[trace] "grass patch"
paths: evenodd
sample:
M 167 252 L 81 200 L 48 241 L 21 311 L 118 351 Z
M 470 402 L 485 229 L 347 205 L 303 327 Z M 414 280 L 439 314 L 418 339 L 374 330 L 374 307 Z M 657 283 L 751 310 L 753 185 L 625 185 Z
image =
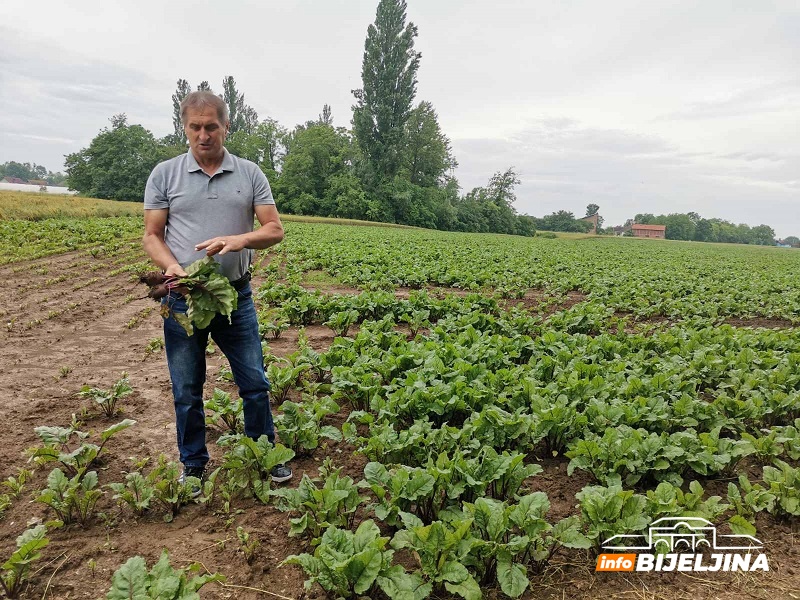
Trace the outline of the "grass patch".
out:
M 2 190 L 0 194 L 0 220 L 40 220 L 52 218 L 138 216 L 142 215 L 143 209 L 143 203 L 97 199 L 75 196 Z
M 302 277 L 302 283 L 306 286 L 322 286 L 320 287 L 336 285 L 341 283 L 337 278 L 324 271 L 318 270 L 311 270 L 305 272 Z

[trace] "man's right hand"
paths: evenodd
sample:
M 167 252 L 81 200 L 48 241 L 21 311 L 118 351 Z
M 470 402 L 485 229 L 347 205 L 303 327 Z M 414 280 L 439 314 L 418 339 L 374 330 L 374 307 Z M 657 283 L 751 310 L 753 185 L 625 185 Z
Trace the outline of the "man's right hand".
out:
M 184 277 L 189 276 L 179 263 L 174 263 L 176 264 L 171 265 L 165 270 L 164 274 L 167 276 L 171 276 Z

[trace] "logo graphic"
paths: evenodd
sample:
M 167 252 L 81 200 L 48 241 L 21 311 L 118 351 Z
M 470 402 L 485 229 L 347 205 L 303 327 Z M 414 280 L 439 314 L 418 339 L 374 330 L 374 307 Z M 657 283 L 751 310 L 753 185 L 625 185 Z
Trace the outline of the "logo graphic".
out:
M 607 539 L 602 546 L 604 550 L 621 551 L 625 553 L 601 553 L 596 566 L 596 572 L 655 571 L 743 571 L 769 570 L 766 554 L 759 552 L 763 547 L 763 543 L 753 536 L 744 534 L 719 534 L 711 521 L 698 517 L 665 517 L 652 522 L 646 535 L 619 534 Z

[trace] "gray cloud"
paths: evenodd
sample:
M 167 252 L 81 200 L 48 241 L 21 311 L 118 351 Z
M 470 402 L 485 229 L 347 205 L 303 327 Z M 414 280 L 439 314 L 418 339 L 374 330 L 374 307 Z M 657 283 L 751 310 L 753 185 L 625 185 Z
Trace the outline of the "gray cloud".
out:
M 465 190 L 484 184 L 494 172 L 515 165 L 522 177 L 519 210 L 539 215 L 563 208 L 582 213 L 588 202 L 600 203 L 608 222 L 621 222 L 635 212 L 698 212 L 751 223 L 767 221 L 782 235 L 800 234 L 797 127 L 800 117 L 800 80 L 796 74 L 800 48 L 800 8 L 795 0 L 774 0 L 732 4 L 727 0 L 634 0 L 550 2 L 441 0 L 409 2 L 408 16 L 418 27 L 417 49 L 423 52 L 417 98 L 433 101 L 460 164 L 456 174 Z M 0 4 L 0 102 L 1 160 L 35 161 L 54 170 L 61 168 L 63 155 L 85 147 L 112 114 L 123 112 L 159 137 L 171 131 L 171 95 L 178 77 L 218 85 L 223 76 L 233 73 L 249 104 L 288 127 L 317 116 L 324 102 L 332 106 L 336 125 L 350 125 L 353 88 L 359 87 L 364 36 L 378 0 L 210 3 L 201 10 L 191 0 L 141 0 L 134 9 L 123 3 L 87 0 L 77 3 L 34 0 L 33 8 L 57 28 L 18 17 L 31 11 L 30 1 L 6 0 Z
M 127 112 L 132 121 L 152 126 L 152 116 L 156 110 L 156 103 L 144 92 L 153 81 L 146 73 L 112 64 L 101 59 L 88 60 L 65 49 L 32 40 L 5 26 L 0 26 L 0 36 L 7 45 L 0 61 L 0 103 L 4 108 L 0 113 L 0 128 L 15 139 L 14 147 L 0 149 L 0 161 L 15 160 L 38 162 L 55 171 L 63 168 L 63 155 L 86 146 L 114 113 Z
M 622 130 L 603 130 L 580 126 L 574 122 L 555 137 L 543 127 L 529 127 L 508 139 L 490 140 L 477 139 L 453 140 L 463 173 L 475 174 L 496 171 L 514 165 L 522 180 L 518 190 L 518 211 L 539 216 L 563 209 L 582 215 L 586 204 L 598 203 L 608 224 L 620 223 L 640 212 L 666 213 L 695 211 L 707 217 L 717 217 L 753 225 L 767 222 L 783 236 L 800 229 L 800 218 L 796 210 L 786 213 L 795 201 L 798 185 L 796 174 L 800 168 L 800 157 L 772 153 L 761 156 L 754 153 L 740 152 L 721 155 L 685 152 L 656 136 L 646 136 Z M 485 184 L 488 177 L 466 176 L 461 178 L 465 189 Z M 772 199 L 768 205 L 763 200 L 765 193 Z
M 780 112 L 796 112 L 800 99 L 800 78 L 791 80 L 775 82 L 736 92 L 725 98 L 696 102 L 679 111 L 657 117 L 656 120 L 703 119 L 712 119 L 742 116 L 750 116 L 761 113 Z

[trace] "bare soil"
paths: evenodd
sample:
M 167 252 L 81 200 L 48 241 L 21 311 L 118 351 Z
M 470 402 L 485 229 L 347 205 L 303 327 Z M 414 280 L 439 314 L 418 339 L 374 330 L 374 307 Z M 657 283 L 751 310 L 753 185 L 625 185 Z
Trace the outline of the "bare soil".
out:
M 0 466 L 1 479 L 16 474 L 19 467 L 30 467 L 24 450 L 39 443 L 33 428 L 40 425 L 68 425 L 75 414 L 94 435 L 125 416 L 138 423 L 113 439 L 99 471 L 101 484 L 122 480 L 133 458 L 166 456 L 177 460 L 170 383 L 163 350 L 147 355 L 148 342 L 163 337 L 156 304 L 144 298 L 144 289 L 129 273 L 108 277 L 109 262 L 76 252 L 0 267 L 6 293 L 0 313 Z M 132 555 L 143 555 L 151 566 L 166 547 L 176 567 L 199 561 L 207 571 L 224 573 L 226 584 L 209 584 L 200 592 L 205 599 L 303 598 L 326 598 L 320 587 L 305 592 L 300 568 L 276 566 L 287 556 L 309 550 L 301 540 L 288 537 L 289 516 L 270 506 L 239 501 L 231 515 L 218 514 L 201 505 L 186 506 L 172 523 L 164 522 L 160 513 L 135 519 L 128 510 L 119 510 L 107 492 L 97 507 L 104 514 L 84 529 L 76 526 L 54 530 L 22 598 L 104 598 L 113 572 Z M 545 572 L 533 575 L 526 598 L 736 599 L 753 598 L 774 600 L 800 598 L 800 540 L 796 525 L 759 515 L 757 536 L 765 542 L 771 571 L 764 574 L 655 574 L 647 576 L 593 573 L 594 560 L 587 552 L 561 552 Z M 41 469 L 0 521 L 0 561 L 12 553 L 15 539 L 28 525 L 54 518 L 43 505 L 32 501 L 45 485 L 47 470 Z M 591 481 L 585 474 L 566 475 L 566 461 L 558 457 L 540 460 L 545 472 L 529 481 L 531 489 L 547 491 L 552 504 L 550 519 L 554 520 L 575 513 L 574 493 Z M 108 388 L 126 371 L 136 393 L 122 401 L 122 416 L 110 420 L 77 394 L 84 384 Z M 311 457 L 293 461 L 295 486 L 305 472 L 314 477 L 323 458 L 330 456 L 356 480 L 362 477 L 365 460 L 344 443 L 330 443 Z M 244 526 L 262 545 L 252 565 L 245 561 L 236 538 L 236 526 Z M 208 356 L 206 393 L 210 394 L 215 386 L 234 391 L 231 385 L 216 378 L 224 359 L 218 352 Z M 296 350 L 298 333 L 294 327 L 270 343 L 271 351 L 280 357 Z M 307 327 L 306 334 L 315 350 L 325 350 L 334 338 L 326 327 Z M 218 463 L 223 452 L 213 442 L 220 432 L 209 431 L 211 460 Z M 535 309 L 535 292 L 523 299 L 526 308 Z M 347 294 L 359 291 L 341 286 L 328 291 Z M 498 590 L 485 590 L 488 598 L 502 597 Z M 345 411 L 331 422 L 341 425 Z M 578 293 L 567 301 L 580 301 Z

